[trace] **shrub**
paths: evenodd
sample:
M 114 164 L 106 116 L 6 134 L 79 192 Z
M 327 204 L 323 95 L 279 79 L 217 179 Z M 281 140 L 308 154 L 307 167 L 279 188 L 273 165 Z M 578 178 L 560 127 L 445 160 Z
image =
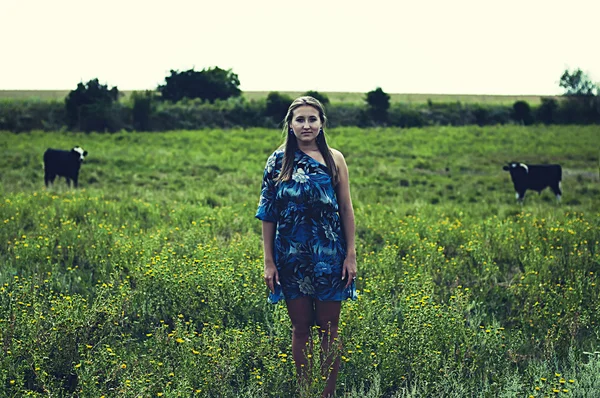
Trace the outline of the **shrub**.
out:
M 76 89 L 71 91 L 65 99 L 65 106 L 69 128 L 87 132 L 92 131 L 104 131 L 109 130 L 114 132 L 117 128 L 117 124 L 115 118 L 115 110 L 112 105 L 117 102 L 119 98 L 119 92 L 116 86 L 108 89 L 107 85 L 101 85 L 96 77 L 85 84 L 79 83 Z
M 387 113 L 390 106 L 390 95 L 386 93 L 379 87 L 374 90 L 367 93 L 365 99 L 367 103 L 367 113 L 370 118 L 376 122 L 383 123 L 387 121 Z
M 450 125 L 459 126 L 473 123 L 473 118 L 469 111 L 468 107 L 464 106 L 459 102 L 447 103 L 434 103 L 429 99 L 426 107 L 419 107 L 417 113 L 417 109 L 406 107 L 408 109 L 403 109 L 401 121 L 401 125 L 405 126 L 414 127 L 426 125 Z M 392 107 L 390 115 L 394 112 Z M 392 125 L 397 125 L 393 121 Z
M 500 105 L 481 105 L 477 104 L 469 107 L 471 113 L 474 121 L 478 126 L 501 124 L 507 124 L 511 122 L 512 118 L 512 109 L 508 107 Z
M 131 97 L 132 103 L 132 111 L 133 129 L 140 131 L 147 131 L 151 130 L 151 117 L 154 112 L 156 107 L 154 102 L 155 94 L 153 91 L 146 90 L 145 92 L 133 92 Z
M 322 105 L 326 106 L 330 103 L 329 99 L 326 94 L 321 93 L 317 91 L 310 90 L 303 94 L 305 96 L 310 96 L 320 101 Z
M 171 75 L 165 78 L 165 85 L 158 85 L 158 90 L 161 94 L 161 99 L 176 102 L 184 98 L 194 99 L 198 98 L 212 103 L 219 99 L 223 100 L 241 95 L 240 84 L 238 76 L 230 70 L 224 70 L 218 67 L 200 70 L 199 72 L 192 69 L 181 72 L 170 70 Z
M 337 104 L 330 104 L 327 109 L 328 125 L 331 128 L 339 126 L 357 126 L 361 125 L 361 119 L 364 112 L 364 108 L 353 104 L 347 104 L 339 103 Z
M 390 109 L 388 113 L 388 120 L 390 125 L 395 126 L 408 128 L 409 127 L 420 127 L 428 124 L 427 118 L 432 114 L 427 114 L 413 106 L 402 104 L 394 104 Z M 447 123 L 439 123 L 443 125 Z
M 225 101 L 217 101 L 216 105 L 218 105 L 220 111 L 224 116 L 227 121 L 227 125 L 233 127 L 244 127 L 248 126 L 253 127 L 270 127 L 271 123 L 265 117 L 265 101 L 248 101 L 241 97 L 231 98 Z
M 4 100 L 0 102 L 0 130 L 19 132 L 24 132 L 34 130 L 38 130 L 53 131 L 60 130 L 67 124 L 64 104 L 60 102 L 56 101 L 18 100 Z
M 569 96 L 561 102 L 560 111 L 560 122 L 568 124 L 589 124 L 600 123 L 600 97 L 590 96 Z
M 519 123 L 526 125 L 529 125 L 533 123 L 533 118 L 529 104 L 525 101 L 516 101 L 513 105 L 513 119 Z
M 273 119 L 274 123 L 278 123 L 277 124 L 283 120 L 292 101 L 292 98 L 284 94 L 280 94 L 279 92 L 270 92 L 267 97 L 266 104 L 265 115 Z
M 538 108 L 536 114 L 538 120 L 545 124 L 550 124 L 555 123 L 557 116 L 558 107 L 558 103 L 555 99 L 551 98 L 541 98 L 541 104 Z

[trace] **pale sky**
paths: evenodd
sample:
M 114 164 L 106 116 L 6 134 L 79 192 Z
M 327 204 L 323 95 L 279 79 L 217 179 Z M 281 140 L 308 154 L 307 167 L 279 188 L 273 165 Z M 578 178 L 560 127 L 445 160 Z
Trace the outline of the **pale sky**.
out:
M 331 91 L 366 92 L 378 87 L 389 93 L 486 94 L 511 95 L 550 95 L 563 93 L 557 83 L 564 69 L 580 68 L 596 82 L 600 81 L 600 0 L 594 0 L 395 0 L 317 0 L 303 1 L 275 0 L 169 0 L 0 0 L 0 90 L 74 89 L 78 82 L 98 78 L 101 83 L 127 90 L 155 89 L 172 70 L 201 69 L 216 66 L 231 70 L 238 75 L 243 91 Z

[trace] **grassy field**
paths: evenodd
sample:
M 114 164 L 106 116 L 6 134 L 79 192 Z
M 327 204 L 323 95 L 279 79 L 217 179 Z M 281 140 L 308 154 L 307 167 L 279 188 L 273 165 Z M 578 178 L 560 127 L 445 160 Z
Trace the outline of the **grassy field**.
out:
M 290 347 L 290 326 L 284 306 L 267 304 L 262 272 L 260 222 L 254 219 L 264 162 L 281 141 L 280 131 L 261 129 L 149 133 L 0 133 L 0 396 L 111 396 L 288 397 L 297 394 Z M 338 397 L 537 397 L 552 396 L 587 397 L 600 389 L 600 181 L 596 126 L 500 126 L 479 128 L 373 129 L 341 128 L 328 131 L 330 145 L 344 152 L 349 167 L 357 228 L 359 301 L 344 303 L 341 318 L 342 366 L 338 384 Z M 535 163 L 561 163 L 564 171 L 562 203 L 557 204 L 551 192 L 527 193 L 523 207 L 515 203 L 513 186 L 502 164 L 512 160 Z M 80 190 L 67 189 L 62 179 L 48 190 L 43 187 L 42 154 L 47 147 L 69 148 L 78 144 L 90 152 L 80 174 Z M 299 396 L 314 398 L 323 381 L 315 373 L 313 387 Z
M 511 105 L 516 101 L 522 100 L 527 102 L 531 105 L 536 105 L 540 103 L 542 96 L 532 95 L 510 96 L 512 95 L 465 95 L 429 94 L 410 94 L 390 93 L 392 103 L 405 103 L 418 104 L 427 103 L 428 99 L 435 103 L 444 102 L 478 103 L 483 104 L 494 104 Z M 63 100 L 70 90 L 0 90 L 0 99 L 25 99 L 48 100 Z M 364 103 L 365 93 L 349 92 L 325 92 L 332 103 Z M 265 91 L 248 91 L 243 93 L 244 97 L 250 100 L 266 98 L 269 92 Z M 302 94 L 302 92 L 280 92 L 294 98 Z M 125 98 L 128 98 L 132 91 L 121 91 Z

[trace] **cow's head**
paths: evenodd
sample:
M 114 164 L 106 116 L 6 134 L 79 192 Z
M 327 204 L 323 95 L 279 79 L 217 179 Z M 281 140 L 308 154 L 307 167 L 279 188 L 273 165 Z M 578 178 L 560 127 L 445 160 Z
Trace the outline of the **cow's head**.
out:
M 73 148 L 71 152 L 77 155 L 79 159 L 80 163 L 84 161 L 85 157 L 86 155 L 87 157 L 88 152 L 83 150 L 81 147 L 77 146 Z
M 507 165 L 503 166 L 503 170 L 508 171 L 512 174 L 527 174 L 529 170 L 527 165 L 523 163 L 513 162 L 511 162 Z

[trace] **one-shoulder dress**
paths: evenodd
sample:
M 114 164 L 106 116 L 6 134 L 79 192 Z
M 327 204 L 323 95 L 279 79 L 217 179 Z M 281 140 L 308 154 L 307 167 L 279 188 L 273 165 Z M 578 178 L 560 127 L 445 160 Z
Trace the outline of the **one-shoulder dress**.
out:
M 269 303 L 276 303 L 282 299 L 293 299 L 305 296 L 310 296 L 321 301 L 342 301 L 349 298 L 355 300 L 357 296 L 354 281 L 345 289 L 346 279 L 341 280 L 343 263 L 346 256 L 346 241 L 343 234 L 336 195 L 327 166 L 319 162 L 300 150 L 296 150 L 292 178 L 288 181 L 275 181 L 281 172 L 284 150 L 277 150 L 268 159 L 265 167 L 256 218 L 277 224 L 274 245 L 274 259 L 278 271 L 280 286 L 276 285 L 274 293 L 270 293 L 268 299 Z

